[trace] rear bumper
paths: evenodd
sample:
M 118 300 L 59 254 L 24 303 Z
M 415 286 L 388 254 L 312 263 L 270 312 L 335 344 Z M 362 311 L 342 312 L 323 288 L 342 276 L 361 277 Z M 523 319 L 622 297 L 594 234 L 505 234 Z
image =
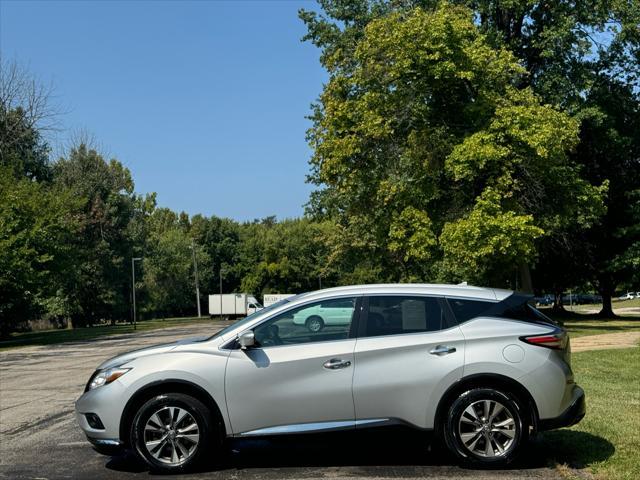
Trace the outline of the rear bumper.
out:
M 574 399 L 570 405 L 560 416 L 553 418 L 539 420 L 538 429 L 542 431 L 568 427 L 576 424 L 582 420 L 586 413 L 586 405 L 585 394 L 582 388 L 576 386 L 574 395 Z

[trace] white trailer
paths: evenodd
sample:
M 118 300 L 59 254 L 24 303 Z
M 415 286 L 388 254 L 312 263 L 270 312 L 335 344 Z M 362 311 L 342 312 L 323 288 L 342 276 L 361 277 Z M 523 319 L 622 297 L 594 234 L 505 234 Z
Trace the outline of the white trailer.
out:
M 265 308 L 284 299 L 294 296 L 296 294 L 264 294 L 263 297 L 263 304 Z
M 244 293 L 232 293 L 230 294 L 217 294 L 209 295 L 209 314 L 212 316 L 225 316 L 230 317 L 247 316 L 263 308 L 254 296 Z

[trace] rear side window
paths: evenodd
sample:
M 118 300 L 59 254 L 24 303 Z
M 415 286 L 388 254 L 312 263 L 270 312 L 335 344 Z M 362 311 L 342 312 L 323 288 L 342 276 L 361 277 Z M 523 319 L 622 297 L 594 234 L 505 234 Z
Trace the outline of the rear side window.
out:
M 462 323 L 487 313 L 490 310 L 497 304 L 493 302 L 477 300 L 473 300 L 453 298 L 446 298 L 453 312 L 456 319 L 459 323 Z
M 501 318 L 518 320 L 539 323 L 556 323 L 547 317 L 528 303 L 531 297 L 525 294 L 515 293 L 499 302 L 494 302 L 453 298 L 446 298 L 458 323 L 462 323 L 480 316 L 488 316 L 496 318 Z
M 392 335 L 436 331 L 449 328 L 446 314 L 439 299 L 432 297 L 386 296 L 373 296 L 368 298 L 368 309 L 365 336 L 375 336 Z
M 527 302 L 526 302 L 506 308 L 502 311 L 500 316 L 507 318 L 524 321 L 537 323 L 541 322 L 554 324 L 557 323 L 545 315 Z

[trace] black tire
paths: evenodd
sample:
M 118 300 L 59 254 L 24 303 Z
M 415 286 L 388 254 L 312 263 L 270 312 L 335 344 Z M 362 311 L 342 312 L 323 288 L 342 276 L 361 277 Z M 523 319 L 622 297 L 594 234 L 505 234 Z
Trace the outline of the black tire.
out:
M 142 405 L 138 410 L 132 422 L 130 433 L 130 444 L 138 456 L 149 465 L 151 470 L 160 473 L 176 473 L 188 471 L 204 464 L 206 459 L 209 463 L 212 457 L 219 457 L 215 454 L 221 451 L 219 427 L 210 409 L 197 399 L 191 396 L 179 393 L 168 393 L 155 396 Z M 170 435 L 165 431 L 156 433 L 147 431 L 147 438 L 145 438 L 145 428 L 153 415 L 161 411 L 162 421 L 171 417 L 169 412 L 176 408 L 187 412 L 179 422 L 174 425 L 171 419 L 171 429 L 174 433 L 173 441 L 179 441 L 175 437 L 175 432 L 178 432 L 181 425 L 191 424 L 190 419 L 194 420 L 197 425 L 198 440 L 192 451 L 181 457 L 180 455 L 192 445 L 192 441 L 187 439 L 180 439 L 178 448 L 170 441 L 155 452 L 162 457 L 171 457 L 172 447 L 178 452 L 178 463 L 169 463 L 151 454 L 146 444 L 150 440 L 149 435 L 155 435 L 159 436 Z M 218 452 L 211 450 L 218 446 Z M 185 433 L 191 433 L 196 430 L 191 430 Z M 160 428 L 166 428 L 165 424 Z
M 316 315 L 306 318 L 305 324 L 306 328 L 311 332 L 315 333 L 320 331 L 325 327 L 324 322 L 322 318 Z
M 511 393 L 490 388 L 475 388 L 462 393 L 451 405 L 443 425 L 443 437 L 448 448 L 462 463 L 477 467 L 489 467 L 506 465 L 512 462 L 519 454 L 528 437 L 527 414 L 522 403 Z M 485 418 L 487 404 L 489 409 L 489 418 Z M 476 414 L 474 418 L 469 412 Z

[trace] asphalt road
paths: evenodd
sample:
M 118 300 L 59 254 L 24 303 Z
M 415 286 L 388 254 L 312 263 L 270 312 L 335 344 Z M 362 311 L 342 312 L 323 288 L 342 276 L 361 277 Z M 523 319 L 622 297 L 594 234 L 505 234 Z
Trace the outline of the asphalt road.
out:
M 120 353 L 145 346 L 214 332 L 220 324 L 173 328 L 137 334 L 129 334 L 81 342 L 39 347 L 27 347 L 0 352 L 0 479 L 121 479 L 154 477 L 130 454 L 113 457 L 105 457 L 95 452 L 86 441 L 75 421 L 73 410 L 75 400 L 80 395 L 89 376 L 100 362 Z M 560 475 L 549 459 L 549 453 L 543 440 L 538 440 L 531 445 L 521 460 L 507 470 L 470 470 L 457 467 L 447 454 L 438 449 L 430 451 L 428 436 L 405 430 L 378 431 L 230 441 L 228 452 L 217 469 L 179 476 L 185 479 L 328 479 L 339 478 L 360 479 L 397 478 L 408 479 L 427 478 L 431 479 L 476 478 L 559 479 Z

